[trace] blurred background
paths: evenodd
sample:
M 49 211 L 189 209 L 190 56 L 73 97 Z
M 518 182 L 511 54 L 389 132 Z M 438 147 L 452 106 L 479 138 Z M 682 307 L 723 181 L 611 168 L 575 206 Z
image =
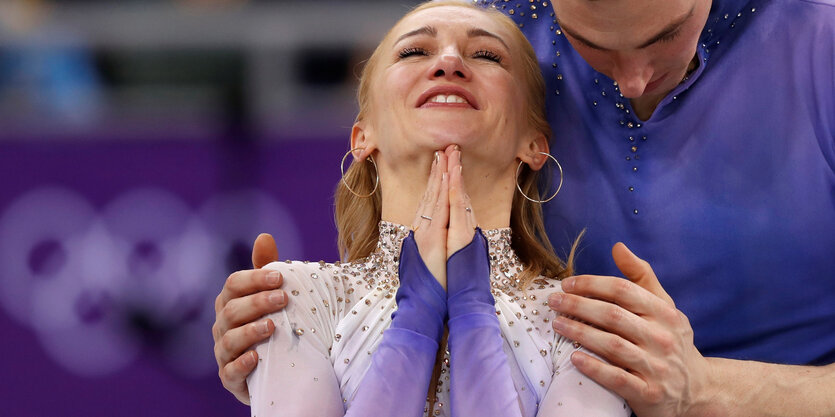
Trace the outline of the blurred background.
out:
M 115 0 L 0 0 L 0 416 L 248 416 L 249 410 L 221 387 L 213 354 L 214 299 L 231 271 L 250 268 L 250 245 L 259 232 L 270 232 L 277 238 L 281 259 L 337 260 L 331 198 L 355 113 L 356 75 L 383 33 L 417 1 Z

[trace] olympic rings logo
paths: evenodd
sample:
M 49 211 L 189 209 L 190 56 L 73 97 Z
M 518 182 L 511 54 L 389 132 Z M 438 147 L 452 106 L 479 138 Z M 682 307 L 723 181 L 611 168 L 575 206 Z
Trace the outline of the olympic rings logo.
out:
M 246 267 L 249 246 L 258 232 L 269 231 L 279 236 L 279 253 L 286 258 L 301 258 L 299 234 L 290 214 L 278 201 L 263 192 L 252 190 L 216 195 L 194 211 L 173 193 L 155 188 L 129 190 L 98 210 L 78 193 L 64 188 L 44 187 L 26 193 L 7 206 L 0 216 L 0 305 L 11 317 L 36 332 L 45 351 L 58 363 L 68 370 L 82 376 L 104 376 L 125 368 L 147 349 L 156 350 L 172 370 L 186 376 L 203 376 L 216 371 L 210 330 L 214 319 L 213 301 L 231 270 Z

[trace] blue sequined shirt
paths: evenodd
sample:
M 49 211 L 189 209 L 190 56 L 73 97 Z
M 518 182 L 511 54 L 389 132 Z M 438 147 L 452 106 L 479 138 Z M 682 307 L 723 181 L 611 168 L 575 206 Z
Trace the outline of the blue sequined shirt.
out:
M 535 47 L 548 88 L 546 101 L 553 130 L 552 151 L 565 169 L 565 182 L 559 196 L 544 206 L 549 236 L 557 248 L 566 248 L 583 228 L 587 230 L 577 264 L 581 273 L 620 275 L 611 258 L 611 246 L 620 240 L 651 263 L 662 284 L 693 324 L 696 345 L 704 355 L 796 364 L 822 364 L 835 362 L 835 2 L 828 0 L 715 0 L 698 48 L 699 67 L 662 101 L 650 119 L 640 122 L 612 80 L 589 67 L 561 34 L 549 1 L 495 1 L 497 8 L 511 15 Z

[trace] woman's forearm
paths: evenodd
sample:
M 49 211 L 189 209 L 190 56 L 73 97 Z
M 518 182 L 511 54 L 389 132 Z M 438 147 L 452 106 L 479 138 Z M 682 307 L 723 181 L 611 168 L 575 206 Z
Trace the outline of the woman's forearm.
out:
M 425 266 L 419 255 L 413 236 L 411 235 L 404 240 L 401 252 L 399 272 L 400 285 L 396 297 L 398 309 L 393 316 L 391 327 L 385 331 L 382 340 L 372 356 L 372 362 L 347 410 L 346 416 L 422 416 L 438 347 L 443 330 L 443 323 L 446 313 L 446 293 Z
M 495 313 L 494 301 L 490 288 L 490 267 L 486 241 L 479 230 L 471 243 L 451 256 L 447 263 L 447 273 L 449 320 L 449 339 L 451 386 L 450 390 L 452 415 L 461 416 L 494 416 L 509 417 L 522 415 L 516 391 L 512 379 L 507 356 L 502 348 L 503 340 L 498 320 Z

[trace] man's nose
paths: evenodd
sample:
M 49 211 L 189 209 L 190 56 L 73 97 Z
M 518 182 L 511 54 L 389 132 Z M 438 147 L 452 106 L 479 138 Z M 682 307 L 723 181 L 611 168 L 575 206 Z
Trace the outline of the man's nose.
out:
M 637 98 L 644 94 L 647 84 L 650 82 L 653 75 L 653 70 L 648 60 L 639 55 L 632 55 L 630 56 L 620 56 L 615 59 L 612 76 L 617 83 L 621 93 L 628 98 Z

